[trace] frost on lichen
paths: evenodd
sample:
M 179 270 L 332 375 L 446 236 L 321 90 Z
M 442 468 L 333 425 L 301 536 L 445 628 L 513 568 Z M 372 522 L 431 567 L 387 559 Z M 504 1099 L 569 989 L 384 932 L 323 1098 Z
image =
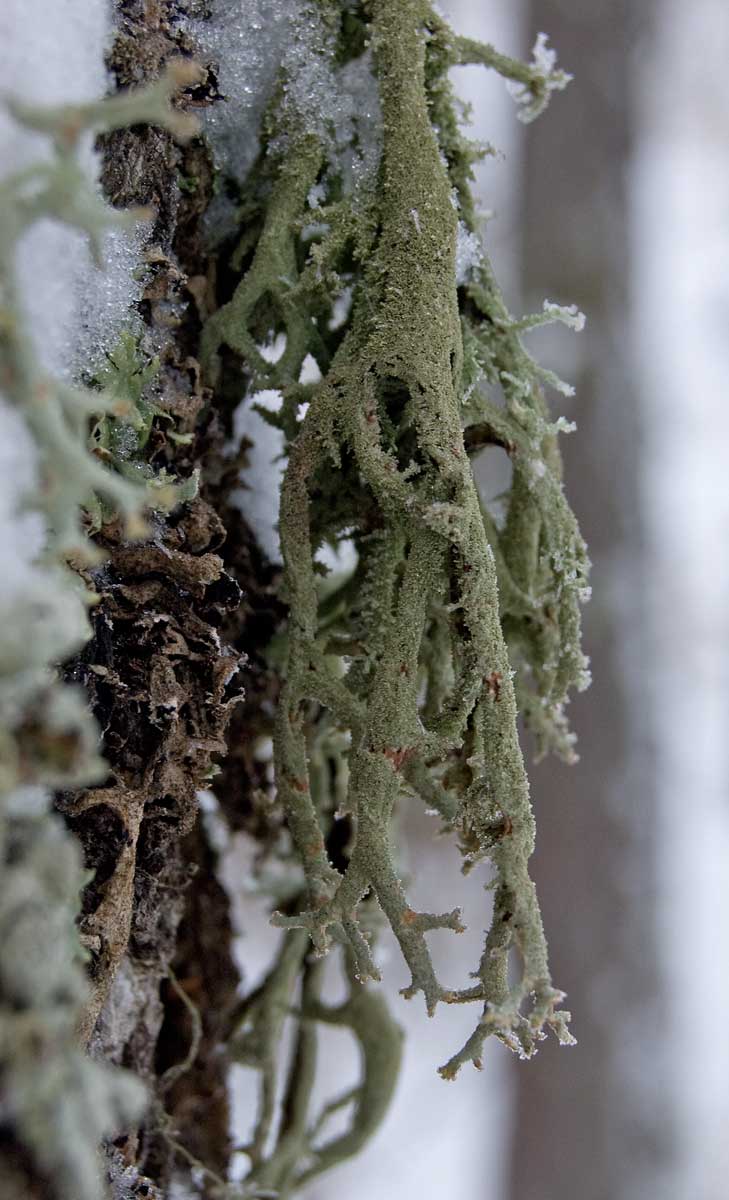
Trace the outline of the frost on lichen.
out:
M 480 63 L 494 68 L 506 79 L 508 90 L 518 104 L 518 118 L 525 124 L 531 123 L 544 111 L 549 103 L 552 92 L 564 90 L 572 79 L 571 75 L 558 68 L 556 51 L 548 45 L 548 36 L 539 32 L 532 51 L 532 61 L 527 64 L 509 58 L 499 53 L 491 46 L 466 38 L 456 38 L 457 52 L 457 62 L 462 65 L 470 63 Z
M 250 393 L 273 388 L 283 397 L 278 411 L 260 413 L 285 434 L 288 460 L 281 493 L 280 530 L 288 619 L 286 661 L 275 731 L 276 786 L 306 878 L 305 894 L 272 919 L 290 932 L 306 931 L 320 955 L 334 942 L 343 944 L 357 980 L 379 978 L 361 912 L 375 899 L 395 934 L 412 977 L 404 995 L 422 992 L 429 1013 L 440 1003 L 480 1002 L 483 1012 L 468 1043 L 440 1070 L 449 1079 L 466 1060 L 478 1064 L 489 1033 L 527 1057 L 550 1027 L 562 1042 L 572 1041 L 550 976 L 540 912 L 527 865 L 534 845 L 534 823 L 517 731 L 517 704 L 540 749 L 575 757 L 563 709 L 570 689 L 589 679 L 580 646 L 580 603 L 586 596 L 586 551 L 563 492 L 556 436 L 567 422 L 551 421 L 541 386 L 567 387 L 530 358 L 519 335 L 554 319 L 579 328 L 582 315 L 550 303 L 535 317 L 513 318 L 504 305 L 478 234 L 469 183 L 477 152 L 459 130 L 447 70 L 461 62 L 483 62 L 519 84 L 524 119 L 531 119 L 566 82 L 541 39 L 527 67 L 453 33 L 426 0 L 375 0 L 365 7 L 321 0 L 299 6 L 295 37 L 307 46 L 303 77 L 294 51 L 283 60 L 279 84 L 267 112 L 255 186 L 246 193 L 244 232 L 230 263 L 238 282 L 205 326 L 202 351 L 209 380 L 231 379 L 230 350 L 241 360 Z M 494 873 L 493 921 L 471 984 L 460 988 L 442 984 L 432 964 L 426 937 L 433 929 L 461 930 L 460 912 L 431 913 L 412 910 L 398 873 L 390 819 L 402 795 L 418 796 L 459 842 L 466 870 L 489 859 Z M 371 66 L 378 85 L 377 169 L 352 188 L 341 143 L 310 109 L 312 80 L 330 80 L 332 88 Z M 488 443 L 501 446 L 512 460 L 513 479 L 504 526 L 498 529 L 476 491 L 469 458 Z M 317 773 L 314 749 L 322 726 L 336 732 L 347 769 L 344 796 Z M 357 564 L 334 588 L 322 589 L 322 547 L 353 542 Z M 347 823 L 346 851 L 334 860 L 331 848 L 334 812 Z M 284 346 L 274 362 L 262 350 L 278 335 Z M 301 370 L 309 355 L 317 365 L 316 378 L 306 383 Z M 522 968 L 512 982 L 508 961 L 515 951 Z M 357 152 L 360 133 L 353 124 L 346 136 Z M 336 314 L 343 295 L 352 295 L 343 320 Z
M 86 536 L 93 504 L 99 497 L 122 515 L 130 533 L 141 532 L 149 488 L 107 467 L 89 437 L 90 422 L 131 422 L 140 415 L 132 397 L 108 386 L 87 389 L 51 374 L 43 366 L 25 316 L 16 269 L 18 242 L 37 221 L 56 221 L 87 236 L 99 258 L 105 230 L 137 220 L 141 214 L 120 214 L 104 205 L 81 159 L 81 141 L 90 133 L 142 122 L 161 123 L 179 136 L 188 136 L 196 126 L 169 104 L 173 91 L 193 81 L 195 69 L 178 62 L 154 86 L 104 101 L 47 108 L 5 99 L 9 112 L 21 126 L 50 140 L 52 155 L 0 180 L 0 368 L 2 443 L 12 474 L 0 519 L 4 577 L 0 638 L 0 1073 L 3 1079 L 3 1135 L 16 1140 L 51 1194 L 69 1200 L 97 1200 L 101 1193 L 99 1141 L 141 1112 L 144 1090 L 130 1075 L 92 1063 L 81 1050 L 77 1029 L 88 994 L 75 918 L 85 878 L 79 849 L 60 818 L 50 811 L 49 788 L 70 788 L 99 781 L 106 772 L 97 750 L 98 735 L 81 692 L 60 682 L 54 668 L 82 646 L 89 633 L 85 606 L 93 601 L 65 562 L 79 564 L 94 557 Z M 22 1179 L 4 1177 L 4 1186 L 22 1189 Z

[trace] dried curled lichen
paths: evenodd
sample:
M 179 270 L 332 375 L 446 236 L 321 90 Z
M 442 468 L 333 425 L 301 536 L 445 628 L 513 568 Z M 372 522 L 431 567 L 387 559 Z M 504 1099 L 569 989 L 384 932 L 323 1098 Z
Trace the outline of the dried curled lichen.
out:
M 253 391 L 266 386 L 281 391 L 281 411 L 268 417 L 286 434 L 288 462 L 281 495 L 280 530 L 288 618 L 286 662 L 275 731 L 276 786 L 307 881 L 303 907 L 273 916 L 275 925 L 308 930 L 318 953 L 343 940 L 359 980 L 379 977 L 358 913 L 364 897 L 373 895 L 389 921 L 412 975 L 405 995 L 423 992 L 429 1013 L 440 1003 L 481 1002 L 484 1011 L 470 1040 L 440 1071 L 450 1079 L 468 1059 L 479 1065 L 483 1040 L 491 1033 L 527 1057 L 548 1028 L 570 1042 L 561 994 L 551 983 L 540 911 L 527 865 L 534 846 L 534 822 L 517 730 L 517 700 L 541 747 L 573 756 L 563 708 L 569 689 L 588 682 L 580 641 L 579 605 L 586 596 L 586 551 L 563 493 L 556 435 L 565 422 L 550 422 L 541 385 L 565 386 L 532 361 L 519 334 L 552 318 L 580 324 L 575 312 L 546 304 L 544 314 L 519 321 L 509 316 L 479 243 L 468 179 L 477 153 L 459 133 L 447 71 L 461 61 L 483 61 L 516 82 L 527 119 L 567 82 L 541 41 L 528 67 L 454 35 L 426 0 L 375 0 L 360 8 L 323 1 L 303 6 L 308 45 L 317 26 L 321 78 L 333 80 L 341 64 L 370 48 L 382 120 L 380 170 L 349 188 L 326 113 L 315 128 L 294 66 L 285 63 L 280 89 L 266 120 L 268 143 L 257 176 L 266 181 L 244 210 L 257 215 L 231 261 L 241 280 L 204 331 L 203 361 L 212 379 L 225 367 L 224 345 L 241 357 Z M 437 979 L 426 941 L 429 930 L 461 928 L 459 912 L 414 912 L 399 877 L 390 827 L 394 806 L 403 793 L 418 795 L 458 838 L 468 868 L 487 858 L 494 868 L 493 920 L 472 985 L 456 990 Z M 326 843 L 339 797 L 313 786 L 312 743 L 323 720 L 347 741 L 348 788 L 342 805 L 353 829 L 344 861 L 334 866 Z M 501 445 L 512 459 L 513 477 L 504 526 L 499 529 L 479 498 L 468 456 L 487 443 Z M 357 566 L 333 593 L 322 599 L 320 550 L 346 540 L 355 544 Z M 275 363 L 259 347 L 283 332 L 286 346 Z M 300 375 L 307 355 L 315 359 L 321 378 L 305 384 Z M 458 242 L 470 244 L 472 260 L 457 278 Z M 512 949 L 521 959 L 521 976 L 511 985 L 506 971 Z M 338 314 L 347 295 L 352 301 L 343 322 Z

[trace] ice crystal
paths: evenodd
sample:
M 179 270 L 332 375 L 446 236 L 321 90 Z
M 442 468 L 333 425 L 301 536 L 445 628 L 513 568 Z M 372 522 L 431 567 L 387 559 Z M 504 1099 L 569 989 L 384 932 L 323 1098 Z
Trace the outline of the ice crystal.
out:
M 291 36 L 291 24 L 300 6 L 295 0 L 213 0 L 209 21 L 189 20 L 186 25 L 202 54 L 214 61 L 219 88 L 224 100 L 210 108 L 206 116 L 206 129 L 218 161 L 227 173 L 240 180 L 245 178 L 258 152 L 258 133 L 262 115 L 273 93 L 285 47 Z
M 542 113 L 548 104 L 552 92 L 563 90 L 572 79 L 571 75 L 556 67 L 557 56 L 555 50 L 548 46 L 548 39 L 546 34 L 539 32 L 532 51 L 532 60 L 529 66 L 531 70 L 531 78 L 526 82 L 515 79 L 506 80 L 507 89 L 519 105 L 518 118 L 524 123 L 530 123 Z
M 200 47 L 215 63 L 223 100 L 211 108 L 206 118 L 207 130 L 218 160 L 225 172 L 242 182 L 258 153 L 260 121 L 278 82 L 282 85 L 283 102 L 278 135 L 271 141 L 272 148 L 284 153 L 293 129 L 319 134 L 329 150 L 332 173 L 340 175 L 346 191 L 357 190 L 373 178 L 381 151 L 379 98 L 369 51 L 337 68 L 334 63 L 334 36 L 322 18 L 319 6 L 307 0 L 214 0 L 209 21 L 188 21 L 187 26 Z M 310 207 L 320 207 L 325 195 L 325 186 L 320 182 L 311 189 Z
M 463 221 L 458 221 L 456 244 L 456 281 L 459 287 L 463 285 L 472 277 L 474 269 L 482 262 L 483 253 L 480 239 L 477 234 L 469 230 Z

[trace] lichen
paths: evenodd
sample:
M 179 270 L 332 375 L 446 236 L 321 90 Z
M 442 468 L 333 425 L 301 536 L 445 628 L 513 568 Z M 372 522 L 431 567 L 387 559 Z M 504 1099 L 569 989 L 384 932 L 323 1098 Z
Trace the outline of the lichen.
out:
M 284 1200 L 319 1175 L 358 1153 L 380 1126 L 388 1110 L 398 1078 L 402 1049 L 402 1033 L 379 990 L 361 984 L 350 951 L 343 951 L 341 957 L 347 984 L 347 997 L 338 1005 L 327 1004 L 322 995 L 322 963 L 307 961 L 307 934 L 294 928 L 283 936 L 276 962 L 259 989 L 242 1007 L 239 1032 L 232 1046 L 234 1060 L 257 1069 L 261 1074 L 260 1105 L 251 1142 L 243 1148 L 252 1165 L 242 1195 L 256 1197 L 271 1194 Z M 312 1094 L 317 1072 L 317 1045 L 320 1025 L 335 1025 L 349 1030 L 359 1050 L 361 1073 L 357 1085 L 327 1102 L 317 1113 L 312 1111 Z M 288 1072 L 282 1105 L 283 1119 L 270 1146 L 281 1067 L 281 1037 L 284 1020 L 292 1010 L 298 1017 L 296 1041 Z M 322 1131 L 333 1114 L 351 1106 L 350 1122 L 344 1132 L 322 1141 Z M 298 1009 L 294 1000 L 298 983 L 302 984 Z
M 193 433 L 177 431 L 174 416 L 149 391 L 160 369 L 159 357 L 146 361 L 137 339 L 130 331 L 124 330 L 112 350 L 107 353 L 107 362 L 96 372 L 93 382 L 111 402 L 111 408 L 101 414 L 92 426 L 89 445 L 95 455 L 127 479 L 146 488 L 146 504 L 150 509 L 165 512 L 194 499 L 198 492 L 199 474 L 197 470 L 187 479 L 179 480 L 164 467 L 155 470 L 148 461 L 146 451 L 155 418 L 163 419 L 168 426 L 165 434 L 173 443 L 188 444 L 193 440 Z M 90 531 L 95 533 L 116 514 L 116 509 L 95 495 L 85 503 L 91 519 Z
M 570 689 L 589 681 L 580 643 L 579 605 L 586 595 L 586 551 L 563 491 L 556 436 L 567 423 L 550 419 L 542 386 L 567 387 L 530 358 L 520 335 L 549 319 L 579 325 L 577 311 L 549 304 L 539 316 L 514 319 L 506 309 L 482 244 L 459 273 L 456 256 L 460 218 L 462 245 L 479 234 L 469 182 L 478 150 L 465 140 L 457 121 L 447 70 L 460 62 L 483 62 L 519 84 L 524 117 L 532 118 L 567 81 L 540 40 L 533 64 L 525 66 L 454 34 L 426 0 L 380 0 L 353 6 L 322 0 L 302 6 L 301 29 L 326 31 L 308 51 L 307 78 L 371 52 L 382 120 L 380 169 L 358 190 L 350 186 L 324 129 L 316 126 L 287 71 L 266 115 L 256 203 L 230 264 L 239 281 L 205 328 L 201 356 L 211 382 L 231 374 L 227 350 L 240 358 L 251 392 L 272 387 L 283 397 L 279 412 L 259 411 L 285 433 L 288 457 L 279 506 L 288 646 L 275 728 L 276 789 L 308 883 L 303 906 L 273 915 L 275 925 L 308 931 L 318 954 L 343 941 L 361 983 L 380 976 L 358 914 L 366 896 L 377 898 L 412 974 L 406 997 L 422 991 L 429 1014 L 441 1003 L 481 1002 L 483 1013 L 468 1043 L 440 1071 L 451 1079 L 466 1060 L 480 1065 L 483 1041 L 490 1033 L 527 1058 L 550 1027 L 562 1042 L 571 1043 L 561 993 L 551 982 L 541 915 L 527 865 L 534 846 L 534 822 L 517 728 L 518 705 L 540 748 L 575 757 L 563 710 Z M 459 908 L 444 913 L 414 912 L 399 878 L 390 822 L 402 795 L 418 795 L 458 840 L 467 870 L 487 858 L 493 867 L 494 908 L 491 927 L 471 986 L 447 987 L 435 974 L 426 939 L 431 929 L 461 930 Z M 485 444 L 501 445 L 511 459 L 513 476 L 504 526 L 499 530 L 479 498 L 469 460 Z M 343 803 L 316 788 L 312 744 L 323 721 L 347 740 L 348 785 Z M 323 598 L 321 548 L 346 540 L 356 546 L 357 566 L 334 592 Z M 352 831 L 344 860 L 334 865 L 327 845 L 335 807 L 347 816 Z M 273 363 L 260 347 L 283 334 L 283 350 Z M 351 289 L 353 303 L 343 321 L 333 319 L 337 303 Z M 306 356 L 314 358 L 320 379 L 300 381 Z M 521 960 L 520 977 L 510 984 L 506 971 L 513 950 Z
M 96 493 L 115 506 L 130 533 L 142 531 L 146 488 L 104 467 L 87 443 L 91 415 L 118 412 L 119 395 L 75 386 L 48 373 L 40 365 L 19 297 L 15 263 L 18 241 L 33 223 L 48 218 L 84 232 L 99 253 L 102 231 L 140 216 L 116 213 L 103 203 L 81 162 L 80 145 L 87 132 L 108 130 L 143 121 L 160 123 L 182 137 L 197 127 L 169 104 L 173 93 L 196 78 L 196 69 L 180 61 L 151 87 L 95 103 L 44 108 L 7 100 L 11 115 L 26 128 L 49 137 L 54 151 L 51 158 L 0 180 L 0 378 L 4 403 L 13 409 L 24 439 L 29 437 L 34 468 L 17 499 L 18 511 L 35 514 L 39 532 L 25 570 L 5 599 L 0 649 L 1 759 L 0 788 L 0 926 L 0 1069 L 3 1075 L 5 1136 L 19 1146 L 24 1186 L 32 1190 L 39 1178 L 49 1194 L 69 1200 L 98 1200 L 101 1194 L 100 1139 L 139 1114 L 144 1102 L 144 1088 L 126 1072 L 112 1071 L 86 1058 L 79 1043 L 77 1026 L 88 999 L 81 946 L 74 924 L 84 877 L 78 847 L 59 817 L 50 811 L 48 788 L 67 788 L 99 782 L 107 771 L 99 756 L 97 731 L 80 691 L 60 681 L 54 669 L 89 637 L 85 606 L 93 600 L 64 562 L 87 563 L 94 559 L 84 526 L 85 507 Z

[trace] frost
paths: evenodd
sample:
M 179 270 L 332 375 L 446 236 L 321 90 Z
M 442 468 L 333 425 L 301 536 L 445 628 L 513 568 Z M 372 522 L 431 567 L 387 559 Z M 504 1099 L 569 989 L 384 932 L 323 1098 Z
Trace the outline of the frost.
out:
M 545 299 L 543 303 L 543 312 L 550 320 L 557 321 L 579 333 L 584 329 L 586 321 L 585 314 L 578 309 L 576 305 L 562 306 L 551 301 Z
M 579 692 L 587 690 L 590 686 L 592 682 L 592 674 L 590 668 L 590 660 L 588 656 L 583 656 L 583 665 L 577 677 L 576 687 Z
M 580 311 L 575 304 L 564 306 L 549 300 L 544 300 L 541 312 L 525 316 L 518 320 L 510 320 L 506 323 L 517 332 L 526 332 L 549 324 L 560 323 L 573 330 L 579 332 L 584 329 L 586 321 L 584 313 Z
M 461 286 L 468 282 L 474 270 L 482 263 L 483 255 L 480 240 L 477 234 L 468 230 L 464 222 L 458 221 L 456 240 L 456 257 L 455 268 L 457 285 Z
M 568 398 L 574 397 L 575 393 L 575 387 L 563 380 L 550 370 L 537 365 L 535 368 L 535 372 L 542 382 L 551 387 L 556 391 Z
M 507 89 L 520 107 L 517 117 L 524 123 L 530 123 L 542 113 L 548 104 L 552 92 L 563 90 L 572 79 L 571 75 L 556 68 L 557 53 L 548 46 L 548 36 L 539 32 L 532 51 L 532 60 L 529 65 L 532 75 L 529 83 L 511 79 L 506 82 Z
M 524 397 L 528 397 L 530 390 L 530 384 L 528 379 L 521 378 L 508 371 L 503 370 L 499 372 L 499 376 L 503 383 L 509 384 L 513 390 Z
M 134 323 L 134 307 L 142 297 L 145 272 L 140 270 L 143 250 L 149 235 L 149 228 L 144 222 L 138 222 L 131 228 L 109 229 L 103 238 L 102 265 L 98 267 L 91 265 L 83 280 L 79 298 L 78 325 L 71 366 L 74 375 L 103 361 L 105 354 L 111 351 L 118 342 L 120 333 Z
M 566 434 L 576 432 L 577 426 L 574 421 L 570 421 L 562 415 L 556 421 L 552 423 L 551 428 L 554 432 L 561 432 Z
M 548 46 L 548 35 L 540 31 L 538 35 L 532 51 L 533 57 L 533 66 L 536 68 L 546 77 L 550 76 L 554 71 L 556 65 L 557 57 L 556 51 Z

